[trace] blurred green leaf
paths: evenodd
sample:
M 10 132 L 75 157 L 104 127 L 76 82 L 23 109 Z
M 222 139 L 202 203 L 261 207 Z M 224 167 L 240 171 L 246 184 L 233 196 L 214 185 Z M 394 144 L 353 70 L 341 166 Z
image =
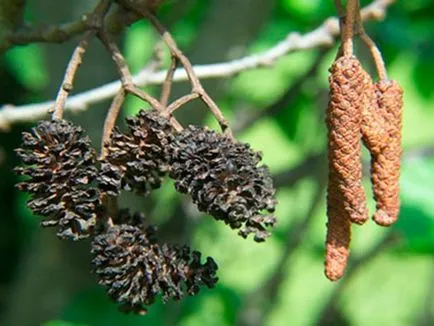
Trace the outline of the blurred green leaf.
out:
M 281 2 L 284 8 L 289 12 L 290 12 L 295 15 L 305 16 L 306 15 L 310 15 L 314 12 L 321 8 L 323 2 L 320 0 L 303 1 L 293 0 L 285 0 Z
M 433 97 L 434 93 L 434 78 L 431 77 L 434 75 L 434 64 L 432 58 L 434 55 L 434 51 L 432 51 L 429 59 L 425 60 L 418 60 L 415 65 L 414 72 L 414 80 L 417 87 L 421 95 L 428 99 Z
M 151 27 L 145 21 L 141 21 L 132 25 L 128 30 L 125 37 L 124 48 L 124 55 L 127 62 L 132 73 L 136 73 L 145 67 L 151 57 L 154 50 L 154 44 L 156 41 L 156 36 Z
M 275 121 L 270 119 L 263 119 L 256 123 L 254 127 L 245 132 L 239 139 L 246 142 L 249 142 L 254 150 L 259 151 L 263 153 L 263 162 L 268 166 L 273 173 L 280 171 L 289 165 L 296 162 L 300 155 L 297 148 L 290 143 L 285 136 L 284 132 L 280 129 Z
M 434 197 L 434 160 L 425 158 L 419 158 L 415 159 L 406 160 L 402 166 L 401 187 L 401 193 L 403 205 L 414 206 L 429 213 L 434 217 L 434 201 L 432 200 Z
M 23 47 L 15 47 L 5 53 L 4 56 L 8 68 L 18 81 L 31 91 L 39 91 L 45 88 L 48 84 L 49 78 L 41 48 L 37 43 Z
M 108 298 L 102 287 L 95 286 L 84 292 L 79 293 L 69 304 L 62 317 L 64 319 L 76 323 L 82 323 L 93 326 L 137 326 L 145 324 L 150 325 L 162 325 L 164 317 L 163 306 L 160 299 L 150 308 L 146 316 L 139 316 L 132 314 L 126 314 L 118 310 L 118 306 Z
M 43 324 L 42 326 L 86 326 L 86 324 L 81 324 L 75 323 L 59 320 L 52 320 L 54 321 L 50 321 Z
M 215 288 L 210 290 L 203 288 L 197 296 L 183 298 L 182 308 L 183 316 L 180 321 L 180 322 L 175 325 L 184 326 L 209 325 L 213 326 L 234 325 L 237 311 L 241 304 L 241 299 L 239 293 L 235 292 L 233 288 L 227 287 L 222 284 L 218 284 Z
M 364 265 L 360 271 L 350 282 L 340 300 L 341 307 L 353 325 L 387 325 L 402 326 L 417 325 L 415 320 L 419 317 L 425 303 L 425 297 L 428 286 L 429 278 L 432 267 L 432 260 L 419 255 L 402 255 L 382 254 L 370 263 Z M 334 286 L 339 286 L 335 282 Z
M 434 203 L 432 199 L 434 198 L 434 189 L 432 185 L 434 184 L 434 161 L 426 159 L 414 159 L 405 162 L 402 167 L 401 186 L 401 192 L 402 204 L 400 216 L 398 222 L 392 227 L 397 231 L 404 236 L 405 240 L 403 247 L 401 249 L 413 252 L 434 254 Z

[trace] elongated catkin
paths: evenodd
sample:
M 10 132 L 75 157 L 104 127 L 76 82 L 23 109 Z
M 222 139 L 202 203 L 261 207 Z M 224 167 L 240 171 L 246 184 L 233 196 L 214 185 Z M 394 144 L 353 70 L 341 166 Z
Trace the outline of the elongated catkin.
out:
M 363 113 L 361 130 L 362 132 L 362 139 L 365 146 L 369 151 L 373 160 L 375 160 L 374 157 L 381 153 L 382 149 L 388 144 L 389 139 L 389 135 L 385 119 L 387 118 L 379 107 L 376 95 L 376 90 L 377 86 L 371 82 L 366 89 L 365 98 L 366 102 L 364 106 Z
M 400 207 L 399 188 L 400 164 L 402 153 L 401 143 L 403 92 L 397 81 L 382 80 L 376 84 L 376 95 L 379 111 L 383 115 L 388 135 L 388 140 L 385 147 L 377 154 L 372 157 L 371 166 L 371 178 L 376 206 L 377 209 L 373 217 L 374 221 L 379 225 L 386 226 L 393 224 L 398 218 Z
M 349 247 L 351 239 L 351 223 L 363 224 L 368 218 L 365 194 L 362 186 L 361 135 L 362 110 L 366 104 L 365 91 L 372 83 L 369 77 L 363 69 L 357 58 L 344 56 L 337 59 L 330 69 L 330 96 L 326 118 L 326 122 L 328 129 L 328 150 L 329 170 L 327 196 L 327 218 L 328 216 L 326 241 L 325 274 L 330 280 L 335 281 L 341 278 L 345 271 L 349 254 Z
M 349 248 L 351 239 L 351 222 L 345 209 L 338 190 L 338 185 L 333 181 L 337 178 L 333 175 L 329 175 L 329 181 L 327 197 L 327 211 L 328 217 L 326 243 L 325 266 L 325 276 L 332 281 L 339 280 L 344 274 L 346 268 L 350 250 Z
M 365 97 L 366 91 L 370 84 L 370 78 L 363 69 L 357 58 L 353 56 L 349 57 L 344 56 L 336 60 L 330 69 L 331 74 L 329 78 L 330 86 L 330 96 L 327 113 L 326 122 L 328 129 L 328 143 L 329 177 L 329 183 L 335 185 L 330 191 L 338 192 L 334 195 L 341 200 L 348 217 L 353 223 L 362 224 L 368 219 L 368 211 L 366 205 L 366 198 L 362 183 L 361 142 L 361 133 L 362 111 L 366 101 Z M 328 215 L 334 215 L 331 211 Z

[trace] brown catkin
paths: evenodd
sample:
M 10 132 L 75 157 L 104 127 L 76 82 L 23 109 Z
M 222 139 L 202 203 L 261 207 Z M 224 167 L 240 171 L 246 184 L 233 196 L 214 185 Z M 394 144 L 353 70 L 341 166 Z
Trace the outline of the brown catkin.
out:
M 389 139 L 389 134 L 386 125 L 385 117 L 382 111 L 380 110 L 376 96 L 376 86 L 370 81 L 369 85 L 366 89 L 365 98 L 366 101 L 362 113 L 362 124 L 361 128 L 362 134 L 362 139 L 365 146 L 370 152 L 372 157 L 378 155 L 387 144 Z M 366 73 L 369 80 L 370 76 Z
M 388 226 L 394 223 L 398 218 L 400 207 L 399 188 L 400 164 L 402 153 L 401 143 L 403 92 L 397 81 L 381 80 L 376 85 L 376 95 L 379 111 L 384 118 L 388 136 L 388 140 L 380 153 L 372 156 L 371 165 L 371 178 L 374 196 L 377 209 L 373 217 L 374 221 L 378 224 L 384 226 Z
M 368 211 L 366 205 L 366 198 L 362 183 L 361 142 L 361 132 L 362 112 L 366 102 L 366 91 L 370 86 L 370 79 L 355 56 L 343 56 L 336 60 L 330 69 L 331 74 L 329 78 L 330 86 L 330 96 L 326 121 L 328 129 L 329 188 L 328 192 L 332 191 L 337 192 L 332 196 L 341 202 L 347 217 L 352 223 L 363 224 L 368 218 Z M 337 214 L 330 210 L 333 206 L 328 211 L 329 220 Z
M 344 275 L 350 250 L 349 247 L 351 239 L 351 222 L 348 217 L 348 214 L 345 210 L 337 188 L 337 184 L 333 181 L 337 178 L 330 174 L 329 181 L 327 199 L 327 209 L 328 217 L 326 243 L 325 268 L 325 276 L 332 281 L 339 280 Z
M 366 91 L 372 84 L 368 74 L 363 70 L 359 61 L 353 56 L 342 56 L 335 61 L 330 70 L 331 74 L 329 78 L 330 86 L 330 98 L 328 106 L 326 122 L 328 129 L 328 144 L 329 176 L 327 194 L 327 218 L 328 216 L 326 241 L 325 274 L 330 280 L 335 281 L 341 278 L 345 271 L 349 254 L 349 247 L 351 239 L 351 223 L 363 224 L 368 218 L 368 211 L 366 205 L 366 199 L 362 183 L 361 146 L 361 126 L 363 109 L 367 102 Z

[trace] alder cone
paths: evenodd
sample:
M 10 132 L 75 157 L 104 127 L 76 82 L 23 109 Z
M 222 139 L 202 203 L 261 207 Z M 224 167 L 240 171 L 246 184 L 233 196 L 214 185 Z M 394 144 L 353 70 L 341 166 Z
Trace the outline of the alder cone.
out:
M 368 211 L 366 205 L 366 198 L 362 184 L 361 139 L 361 126 L 363 109 L 367 102 L 366 91 L 370 86 L 370 79 L 355 56 L 342 56 L 334 62 L 330 70 L 331 74 L 329 78 L 330 88 L 330 96 L 327 113 L 326 122 L 328 129 L 329 191 L 336 192 L 333 196 L 343 203 L 342 213 L 354 223 L 363 224 L 368 218 Z M 331 211 L 334 206 L 330 206 L 328 213 L 329 219 L 337 215 Z
M 377 210 L 373 217 L 374 221 L 379 225 L 386 226 L 393 224 L 398 218 L 400 209 L 399 186 L 400 168 L 402 152 L 401 141 L 402 120 L 403 92 L 397 81 L 382 80 L 376 84 L 376 96 L 380 112 L 384 117 L 386 129 L 388 134 L 388 140 L 381 152 L 373 155 L 371 163 L 371 178 L 376 206 Z
M 264 241 L 271 233 L 266 229 L 275 225 L 275 217 L 269 213 L 273 212 L 276 204 L 275 193 L 271 176 L 267 167 L 258 165 L 261 160 L 261 155 L 251 149 L 248 144 L 241 143 L 229 137 L 207 128 L 190 126 L 177 134 L 170 146 L 172 167 L 169 176 L 175 180 L 175 187 L 179 192 L 190 194 L 194 202 L 200 211 L 208 213 L 218 220 L 222 220 L 233 229 L 239 229 L 239 235 L 245 238 L 250 234 L 254 234 L 254 240 L 258 242 Z
M 218 280 L 216 276 L 217 266 L 213 259 L 208 257 L 205 263 L 201 264 L 201 254 L 196 251 L 192 251 L 186 246 L 170 246 L 166 244 L 157 244 L 155 237 L 155 228 L 149 227 L 144 230 L 134 226 L 122 224 L 110 227 L 106 232 L 95 237 L 92 243 L 93 269 L 98 279 L 98 283 L 106 288 L 108 294 L 112 299 L 120 304 L 122 310 L 139 314 L 146 314 L 146 307 L 154 303 L 157 296 L 161 294 L 164 302 L 170 299 L 179 300 L 186 294 L 193 295 L 197 294 L 202 285 L 212 288 Z
M 168 120 L 160 115 L 156 110 L 141 111 L 134 117 L 126 118 L 128 129 L 128 133 L 122 133 L 116 127 L 113 131 L 108 144 L 106 144 L 107 151 L 107 155 L 101 162 L 101 168 L 98 178 L 99 186 L 102 192 L 112 196 L 117 196 L 122 189 L 128 190 L 132 190 L 139 194 L 148 195 L 151 190 L 161 187 L 162 180 L 169 170 L 167 148 L 171 138 L 172 128 Z
M 57 226 L 57 234 L 60 238 L 77 240 L 88 237 L 92 234 L 96 221 L 97 216 L 101 209 L 98 191 L 90 186 L 97 174 L 97 170 L 95 166 L 95 153 L 91 146 L 90 139 L 83 135 L 83 130 L 79 127 L 66 120 L 53 120 L 51 121 L 42 121 L 33 129 L 32 133 L 24 132 L 22 147 L 15 150 L 25 165 L 15 168 L 17 174 L 29 177 L 24 181 L 17 184 L 17 188 L 30 194 L 31 198 L 27 204 L 34 214 L 40 215 L 45 217 L 41 224 L 43 226 Z

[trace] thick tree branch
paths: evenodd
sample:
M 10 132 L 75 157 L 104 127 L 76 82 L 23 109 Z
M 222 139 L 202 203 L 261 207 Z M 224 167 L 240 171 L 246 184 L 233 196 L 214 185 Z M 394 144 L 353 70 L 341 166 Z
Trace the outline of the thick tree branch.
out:
M 2 0 L 0 3 L 0 53 L 9 47 L 11 43 L 8 39 L 8 35 L 9 31 L 14 30 L 22 24 L 23 19 L 23 15 L 25 4 L 25 0 Z
M 83 15 L 75 21 L 59 25 L 39 24 L 34 25 L 30 24 L 25 24 L 11 28 L 5 29 L 0 26 L 0 53 L 15 45 L 24 45 L 32 43 L 63 43 L 79 35 L 92 28 L 92 12 Z M 119 6 L 115 11 L 106 17 L 105 27 L 110 34 L 118 34 L 127 26 L 141 18 L 140 16 L 132 12 L 127 11 Z M 0 15 L 2 11 L 2 7 L 0 7 Z M 4 6 L 1 1 L 0 6 Z M 4 35 L 1 34 L 3 30 Z
M 289 53 L 325 46 L 331 46 L 339 32 L 339 22 L 337 18 L 328 18 L 321 26 L 309 33 L 302 35 L 295 32 L 290 33 L 286 38 L 271 48 L 261 53 L 252 55 L 239 59 L 223 63 L 195 66 L 194 70 L 198 78 L 219 78 L 232 76 L 243 71 L 273 64 L 278 59 Z M 31 104 L 16 107 L 12 105 L 5 105 L 0 108 L 0 129 L 6 129 L 12 124 L 20 122 L 29 122 L 39 119 L 47 114 L 49 108 L 53 105 L 53 100 L 41 103 Z M 69 97 L 64 110 L 74 112 L 84 110 L 91 105 L 114 97 L 121 86 L 120 81 L 115 81 L 94 89 Z M 361 17 L 362 21 L 371 20 L 377 20 L 383 18 L 388 8 L 395 0 L 376 0 L 362 10 Z M 133 77 L 133 82 L 139 86 L 162 84 L 166 77 L 167 71 L 156 71 L 146 68 Z M 189 80 L 184 69 L 176 69 L 172 80 L 178 82 Z

